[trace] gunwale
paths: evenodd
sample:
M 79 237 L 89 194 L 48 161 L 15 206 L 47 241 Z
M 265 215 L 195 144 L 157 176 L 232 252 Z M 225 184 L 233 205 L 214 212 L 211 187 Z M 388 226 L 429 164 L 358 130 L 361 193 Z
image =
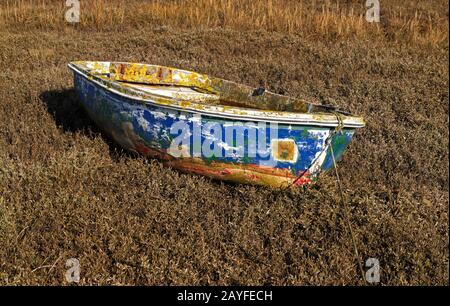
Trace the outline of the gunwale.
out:
M 360 128 L 365 126 L 364 120 L 360 117 L 345 113 L 337 109 L 317 112 L 295 112 L 291 111 L 262 109 L 246 107 L 204 103 L 189 101 L 178 98 L 169 98 L 156 95 L 132 86 L 127 86 L 126 82 L 148 83 L 147 79 L 141 79 L 142 74 L 137 70 L 144 66 L 157 70 L 158 74 L 169 71 L 172 78 L 168 81 L 163 78 L 152 78 L 151 82 L 162 84 L 175 84 L 173 80 L 177 77 L 182 80 L 177 86 L 194 86 L 211 93 L 224 94 L 223 88 L 232 88 L 232 94 L 236 94 L 236 90 L 241 90 L 247 94 L 251 87 L 199 73 L 165 66 L 118 62 L 84 61 L 76 61 L 68 64 L 69 68 L 99 86 L 118 95 L 132 100 L 138 103 L 157 105 L 174 110 L 185 111 L 202 115 L 232 120 L 247 121 L 262 121 L 270 123 L 330 127 L 337 127 L 340 123 L 346 128 Z M 117 74 L 114 67 L 123 67 L 119 65 L 127 67 L 138 67 L 132 77 Z M 292 98 L 266 91 L 267 96 L 281 99 L 287 101 L 298 101 Z M 324 106 L 310 103 L 301 104 L 307 106 L 308 110 L 315 107 L 319 109 Z M 183 80 L 186 75 L 188 80 Z

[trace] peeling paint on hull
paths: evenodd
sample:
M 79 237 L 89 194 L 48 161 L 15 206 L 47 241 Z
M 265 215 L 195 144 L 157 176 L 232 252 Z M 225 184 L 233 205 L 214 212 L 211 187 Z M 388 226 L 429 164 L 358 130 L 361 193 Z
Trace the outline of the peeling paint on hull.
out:
M 287 123 L 281 121 L 277 123 L 276 138 L 273 140 L 273 130 L 269 124 L 272 120 L 267 120 L 267 125 L 258 125 L 261 121 L 247 121 L 240 131 L 242 121 L 218 115 L 206 113 L 199 116 L 191 107 L 193 103 L 185 101 L 185 107 L 173 108 L 171 104 L 181 101 L 166 101 L 162 103 L 147 103 L 141 99 L 111 89 L 107 86 L 100 86 L 98 81 L 81 71 L 74 69 L 74 84 L 81 102 L 89 115 L 100 127 L 125 149 L 150 157 L 159 159 L 166 165 L 182 171 L 206 176 L 211 178 L 242 183 L 279 187 L 291 185 L 297 176 L 309 169 L 295 185 L 301 185 L 312 182 L 321 171 L 329 169 L 332 165 L 330 150 L 326 145 L 326 139 L 335 127 L 327 125 L 326 119 L 324 125 Z M 231 127 L 235 132 L 233 138 L 225 140 L 225 136 L 214 139 L 219 146 L 213 148 L 221 154 L 206 155 L 202 150 L 196 150 L 196 145 L 201 145 L 215 137 L 203 130 L 198 134 L 199 143 L 184 147 L 180 145 L 176 148 L 181 155 L 172 154 L 174 138 L 179 137 L 173 127 L 180 124 L 194 131 L 196 127 L 212 125 L 220 127 L 220 132 L 214 131 L 218 135 L 226 135 Z M 127 70 L 125 66 L 111 64 L 111 70 L 106 69 L 104 64 L 96 68 L 99 72 L 120 71 L 119 76 L 110 76 L 112 85 L 117 79 L 126 80 L 133 79 L 150 84 L 162 79 L 172 83 L 175 75 L 167 70 L 153 69 L 151 74 L 140 66 L 136 66 L 134 70 Z M 352 138 L 356 128 L 345 126 L 341 132 L 334 135 L 331 142 L 338 161 Z M 249 141 L 251 135 L 255 136 L 255 142 L 268 144 L 257 148 L 258 154 L 250 154 L 253 143 Z M 201 86 L 200 81 L 204 81 L 211 87 L 211 81 L 194 75 L 194 86 Z M 236 142 L 241 135 L 244 142 L 239 146 Z M 215 92 L 217 86 L 208 92 Z M 189 132 L 188 136 L 195 137 Z

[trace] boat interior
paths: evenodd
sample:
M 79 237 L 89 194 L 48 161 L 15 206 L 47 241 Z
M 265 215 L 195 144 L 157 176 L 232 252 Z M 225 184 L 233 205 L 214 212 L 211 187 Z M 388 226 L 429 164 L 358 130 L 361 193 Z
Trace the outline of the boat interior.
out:
M 304 113 L 338 113 L 349 116 L 350 114 L 333 106 L 309 103 L 301 99 L 289 97 L 271 92 L 261 87 L 256 88 L 194 72 L 167 67 L 154 65 L 110 62 L 95 62 L 79 61 L 70 64 L 91 75 L 110 82 L 114 82 L 125 88 L 129 88 L 147 94 L 160 97 L 198 103 L 262 110 Z

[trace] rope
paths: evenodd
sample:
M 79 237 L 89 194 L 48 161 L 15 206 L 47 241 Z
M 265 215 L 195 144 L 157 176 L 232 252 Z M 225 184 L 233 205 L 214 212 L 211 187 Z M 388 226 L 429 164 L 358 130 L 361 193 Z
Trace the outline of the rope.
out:
M 361 274 L 361 276 L 364 283 L 365 281 L 365 276 L 363 268 L 360 260 L 359 253 L 351 222 L 349 216 L 349 209 L 344 197 L 343 190 L 338 171 L 337 166 L 335 159 L 333 147 L 332 149 L 332 145 L 330 148 L 336 176 L 340 193 L 341 202 L 344 208 L 344 214 L 353 244 L 355 258 L 357 261 Z
M 308 172 L 315 163 L 320 156 L 330 147 L 330 150 L 334 168 L 339 190 L 341 202 L 344 208 L 344 216 L 348 227 L 352 242 L 354 251 L 354 255 L 358 265 L 361 275 L 363 281 L 365 284 L 365 274 L 360 260 L 359 251 L 357 246 L 355 237 L 349 215 L 350 214 L 347 202 L 345 200 L 341 181 L 339 175 L 336 161 L 332 144 L 332 138 L 343 129 L 344 125 L 341 116 L 337 112 L 333 112 L 337 118 L 338 124 L 335 129 L 331 132 L 325 141 L 325 145 L 323 150 L 311 163 L 306 170 L 305 170 L 290 184 L 287 186 L 289 187 L 296 183 L 299 180 Z
M 330 150 L 334 168 L 337 181 L 340 195 L 341 202 L 344 208 L 344 215 L 349 231 L 351 237 L 356 261 L 357 261 L 363 282 L 365 283 L 365 275 L 360 259 L 358 248 L 356 242 L 355 236 L 353 231 L 352 224 L 349 217 L 350 211 L 349 213 L 349 208 L 344 196 L 342 185 L 338 171 L 337 165 L 334 153 L 333 147 L 330 143 Z M 339 132 L 343 127 L 342 120 L 339 115 L 335 113 L 339 123 L 338 128 L 339 126 Z

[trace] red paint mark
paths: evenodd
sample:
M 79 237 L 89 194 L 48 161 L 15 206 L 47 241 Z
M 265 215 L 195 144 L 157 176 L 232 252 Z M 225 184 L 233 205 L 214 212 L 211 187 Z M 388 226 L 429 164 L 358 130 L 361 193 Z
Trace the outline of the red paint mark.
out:
M 258 180 L 258 176 L 252 173 L 248 173 L 250 174 L 247 174 L 247 177 L 254 181 Z
M 310 183 L 311 183 L 312 180 L 311 179 L 306 177 L 303 177 L 299 179 L 295 182 L 295 185 L 299 186 L 304 185 Z
M 161 68 L 158 69 L 158 74 L 157 75 L 158 79 L 162 80 L 163 78 L 163 69 Z
M 232 174 L 232 173 L 229 169 L 225 169 L 221 171 L 221 174 L 224 175 Z
M 119 67 L 119 73 L 121 74 L 125 74 L 126 66 L 125 64 L 120 64 Z
M 298 175 L 299 175 L 294 181 L 294 185 L 300 186 L 303 185 L 310 183 L 311 183 L 312 180 L 310 178 L 309 179 L 310 173 L 305 170 L 306 171 L 300 171 Z

